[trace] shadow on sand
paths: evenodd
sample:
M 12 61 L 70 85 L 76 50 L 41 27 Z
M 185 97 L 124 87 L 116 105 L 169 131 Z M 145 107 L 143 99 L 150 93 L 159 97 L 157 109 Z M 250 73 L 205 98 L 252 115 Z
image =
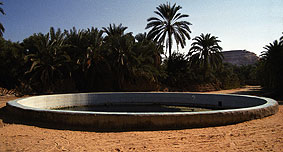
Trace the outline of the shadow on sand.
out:
M 276 94 L 273 92 L 265 90 L 258 88 L 253 88 L 247 91 L 240 91 L 232 93 L 233 94 L 244 95 L 248 95 L 257 96 L 271 98 L 277 101 L 279 105 L 283 105 L 283 96 L 281 95 Z

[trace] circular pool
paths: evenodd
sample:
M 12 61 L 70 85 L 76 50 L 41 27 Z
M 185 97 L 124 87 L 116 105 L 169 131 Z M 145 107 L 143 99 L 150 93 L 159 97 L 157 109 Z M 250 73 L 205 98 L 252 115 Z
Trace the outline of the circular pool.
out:
M 132 130 L 139 129 L 143 130 L 154 129 L 175 129 L 186 128 L 203 127 L 225 125 L 232 124 L 273 115 L 278 111 L 278 104 L 275 100 L 267 98 L 241 95 L 213 94 L 181 93 L 157 93 L 142 92 L 138 93 L 87 93 L 69 94 L 47 95 L 30 97 L 7 102 L 7 110 L 18 117 L 35 121 L 44 122 L 69 126 L 76 126 L 97 129 Z M 128 110 L 116 111 L 80 111 L 64 110 L 65 107 L 73 107 L 90 106 L 94 107 L 105 106 L 118 106 L 123 105 L 146 108 L 149 108 L 154 105 L 179 106 L 213 109 L 209 110 L 194 112 L 178 110 L 176 111 L 158 111 L 152 112 L 148 110 L 140 112 Z

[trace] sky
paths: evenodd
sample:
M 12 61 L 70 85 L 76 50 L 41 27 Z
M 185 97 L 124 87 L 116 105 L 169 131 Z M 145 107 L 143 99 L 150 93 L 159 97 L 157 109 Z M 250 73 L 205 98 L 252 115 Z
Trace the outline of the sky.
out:
M 264 49 L 262 48 L 282 36 L 283 28 L 283 0 L 176 0 L 172 1 L 158 0 L 0 0 L 5 4 L 1 6 L 7 15 L 0 15 L 0 22 L 4 25 L 5 29 L 4 38 L 15 42 L 19 42 L 35 33 L 47 33 L 51 27 L 70 30 L 73 26 L 79 29 L 85 29 L 93 27 L 101 28 L 107 27 L 114 22 L 117 26 L 121 23 L 128 28 L 126 32 L 133 32 L 134 35 L 141 33 L 148 32 L 145 28 L 149 17 L 157 16 L 153 13 L 158 5 L 168 2 L 182 6 L 182 8 L 179 12 L 190 16 L 184 19 L 193 24 L 190 26 L 192 33 L 190 34 L 192 38 L 198 36 L 202 33 L 210 33 L 222 41 L 218 44 L 225 50 L 247 50 L 255 53 L 259 56 Z M 188 53 L 192 39 L 187 41 L 187 46 L 180 52 Z M 176 50 L 176 46 L 173 46 L 173 50 Z

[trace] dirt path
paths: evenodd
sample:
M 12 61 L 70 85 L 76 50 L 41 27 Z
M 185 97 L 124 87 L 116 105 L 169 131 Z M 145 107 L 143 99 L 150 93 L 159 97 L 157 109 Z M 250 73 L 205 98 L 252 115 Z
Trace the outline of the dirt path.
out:
M 233 125 L 217 127 L 191 129 L 164 131 L 142 131 L 120 132 L 106 132 L 108 133 L 63 130 L 43 128 L 27 125 L 2 122 L 6 114 L 0 113 L 0 152 L 5 151 L 89 151 L 171 151 L 244 151 L 272 151 L 283 152 L 283 106 L 281 105 L 278 113 L 272 116 Z M 245 88 L 213 92 L 214 93 L 246 93 L 250 91 L 255 91 L 256 87 L 249 87 Z M 0 106 L 3 107 L 8 100 L 16 99 L 10 95 L 5 97 L 0 97 Z

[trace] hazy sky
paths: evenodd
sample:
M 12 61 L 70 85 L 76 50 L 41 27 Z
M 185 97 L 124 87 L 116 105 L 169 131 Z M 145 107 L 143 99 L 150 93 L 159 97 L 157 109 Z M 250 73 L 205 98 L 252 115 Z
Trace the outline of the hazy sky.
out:
M 50 27 L 65 29 L 69 29 L 74 26 L 78 29 L 86 29 L 92 27 L 100 28 L 109 26 L 110 23 L 114 23 L 117 25 L 121 23 L 128 28 L 127 32 L 132 32 L 134 34 L 146 32 L 145 27 L 149 17 L 156 16 L 153 12 L 159 4 L 168 2 L 164 0 L 1 0 L 5 4 L 1 6 L 7 15 L 0 15 L 0 22 L 4 25 L 5 29 L 4 38 L 13 41 L 21 41 L 34 33 L 47 33 Z M 259 55 L 264 46 L 278 38 L 282 35 L 283 29 L 283 0 L 178 0 L 169 2 L 182 5 L 181 13 L 191 15 L 186 20 L 193 24 L 191 27 L 192 32 L 191 34 L 192 38 L 201 34 L 211 33 L 216 36 L 222 41 L 220 44 L 224 50 L 245 49 L 254 52 Z M 191 40 L 188 40 L 186 48 L 182 51 L 187 52 L 190 47 Z

